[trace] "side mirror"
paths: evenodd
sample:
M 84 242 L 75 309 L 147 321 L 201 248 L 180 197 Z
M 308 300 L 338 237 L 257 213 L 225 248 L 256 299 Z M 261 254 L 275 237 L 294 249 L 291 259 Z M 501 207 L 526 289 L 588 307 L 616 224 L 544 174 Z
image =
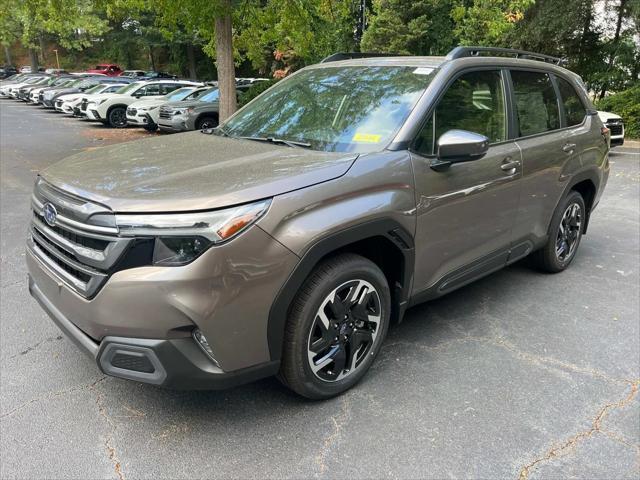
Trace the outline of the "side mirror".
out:
M 464 130 L 449 130 L 440 136 L 438 140 L 437 158 L 432 161 L 430 167 L 437 171 L 440 171 L 445 169 L 453 163 L 457 163 L 471 161 L 479 159 L 486 155 L 489 147 L 490 140 L 483 135 Z

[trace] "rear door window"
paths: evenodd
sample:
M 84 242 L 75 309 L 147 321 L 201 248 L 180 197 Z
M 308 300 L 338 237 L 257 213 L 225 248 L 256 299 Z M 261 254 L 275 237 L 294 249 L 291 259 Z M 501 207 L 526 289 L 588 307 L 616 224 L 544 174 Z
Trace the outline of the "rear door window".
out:
M 565 112 L 566 126 L 574 126 L 582 123 L 587 113 L 580 97 L 573 86 L 569 82 L 562 78 L 556 77 Z
M 560 128 L 559 103 L 551 80 L 548 74 L 539 72 L 511 70 L 511 75 L 515 100 L 515 108 L 517 116 L 519 131 L 518 137 L 529 136 L 554 130 Z

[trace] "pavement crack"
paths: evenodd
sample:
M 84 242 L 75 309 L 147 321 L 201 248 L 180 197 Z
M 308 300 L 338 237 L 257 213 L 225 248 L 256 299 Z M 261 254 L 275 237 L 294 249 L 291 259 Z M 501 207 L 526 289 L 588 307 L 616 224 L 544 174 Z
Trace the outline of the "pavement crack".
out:
M 47 338 L 33 345 L 29 346 L 24 350 L 17 353 L 7 358 L 10 360 L 19 356 L 25 355 L 32 351 L 37 349 L 43 344 L 62 339 L 64 337 L 61 335 L 56 336 Z
M 107 408 L 104 402 L 104 393 L 95 391 L 95 385 L 89 389 L 96 393 L 96 403 L 99 413 L 105 420 L 109 427 L 104 444 L 108 457 L 113 466 L 115 474 L 119 480 L 125 480 L 125 478 L 115 446 L 113 444 L 113 439 L 117 426 L 108 413 Z
M 556 458 L 573 449 L 581 441 L 591 437 L 596 433 L 602 433 L 606 435 L 606 432 L 601 429 L 602 423 L 604 419 L 610 410 L 624 407 L 628 404 L 633 401 L 638 392 L 640 384 L 640 380 L 636 380 L 628 383 L 631 388 L 629 393 L 623 398 L 616 402 L 609 403 L 601 407 L 592 422 L 591 427 L 587 430 L 578 433 L 561 443 L 554 445 L 543 455 L 537 458 L 521 468 L 519 473 L 518 480 L 528 480 L 530 473 L 540 464 Z
M 4 419 L 13 415 L 23 409 L 35 403 L 48 399 L 69 394 L 74 392 L 88 389 L 91 390 L 96 385 L 106 379 L 106 375 L 91 383 L 79 385 L 62 390 L 50 392 L 46 392 L 45 394 L 41 395 L 19 405 L 8 412 L 0 415 L 0 420 Z
M 327 468 L 326 461 L 327 456 L 340 437 L 345 424 L 349 419 L 351 411 L 351 403 L 349 398 L 347 395 L 343 395 L 342 406 L 339 414 L 331 417 L 332 425 L 332 430 L 326 437 L 324 440 L 320 450 L 315 458 L 315 462 L 318 467 L 318 472 L 315 476 L 323 475 Z

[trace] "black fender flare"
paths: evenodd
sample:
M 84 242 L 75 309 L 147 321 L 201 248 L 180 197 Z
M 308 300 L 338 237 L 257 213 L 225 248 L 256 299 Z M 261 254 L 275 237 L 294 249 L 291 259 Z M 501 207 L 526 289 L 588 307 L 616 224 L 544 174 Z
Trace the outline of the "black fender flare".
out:
M 570 180 L 565 187 L 561 195 L 556 203 L 556 210 L 559 204 L 569 193 L 578 184 L 586 180 L 591 181 L 595 187 L 594 200 L 596 199 L 601 185 L 601 181 L 596 168 L 590 168 L 590 169 L 579 172 L 572 176 Z M 585 223 L 584 225 L 583 234 L 586 234 L 592 209 L 594 205 L 591 205 L 591 207 L 586 213 Z
M 398 302 L 396 314 L 400 319 L 408 303 L 413 274 L 415 253 L 413 236 L 402 226 L 397 222 L 389 218 L 383 218 L 362 223 L 331 234 L 315 242 L 305 253 L 277 294 L 269 312 L 267 332 L 267 337 L 271 360 L 281 360 L 285 328 L 289 308 L 300 286 L 322 258 L 353 243 L 375 237 L 384 237 L 393 243 L 404 256 L 404 270 L 401 285 L 397 286 Z M 394 289 L 394 285 L 390 285 L 390 289 Z

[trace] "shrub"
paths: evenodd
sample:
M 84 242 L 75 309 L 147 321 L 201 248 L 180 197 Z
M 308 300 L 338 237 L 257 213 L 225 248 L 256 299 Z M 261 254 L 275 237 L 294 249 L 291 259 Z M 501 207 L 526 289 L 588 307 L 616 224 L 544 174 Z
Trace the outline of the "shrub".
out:
M 239 108 L 245 105 L 251 100 L 259 95 L 273 85 L 279 81 L 279 79 L 272 79 L 265 81 L 257 82 L 250 87 L 239 95 Z
M 640 138 L 640 83 L 632 87 L 616 94 L 610 95 L 599 101 L 596 104 L 597 109 L 603 111 L 611 112 L 621 116 L 625 125 L 625 137 L 637 139 Z

